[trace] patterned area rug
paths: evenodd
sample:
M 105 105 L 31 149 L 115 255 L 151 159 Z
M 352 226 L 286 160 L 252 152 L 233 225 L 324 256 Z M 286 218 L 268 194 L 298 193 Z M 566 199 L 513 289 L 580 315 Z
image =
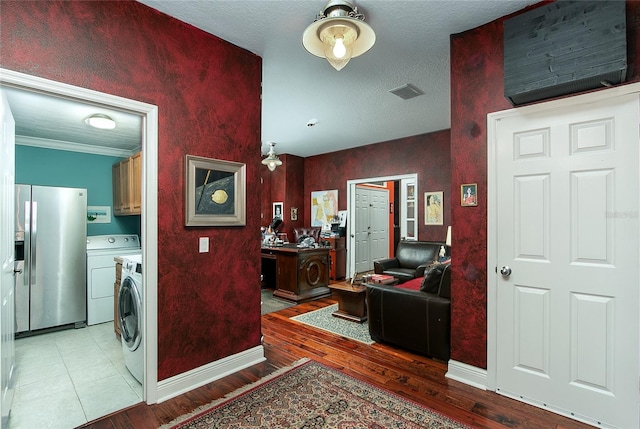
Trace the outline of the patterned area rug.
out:
M 323 330 L 368 344 L 374 343 L 369 334 L 368 323 L 366 322 L 359 323 L 332 316 L 332 313 L 338 309 L 338 303 L 324 308 L 292 317 L 291 319 Z
M 187 429 L 267 428 L 272 429 L 282 428 L 333 429 L 343 428 L 364 429 L 400 428 L 415 429 L 421 428 L 458 429 L 469 428 L 423 406 L 354 378 L 316 362 L 305 360 L 257 382 L 231 394 L 229 398 L 219 400 L 188 416 L 184 416 L 163 427 Z

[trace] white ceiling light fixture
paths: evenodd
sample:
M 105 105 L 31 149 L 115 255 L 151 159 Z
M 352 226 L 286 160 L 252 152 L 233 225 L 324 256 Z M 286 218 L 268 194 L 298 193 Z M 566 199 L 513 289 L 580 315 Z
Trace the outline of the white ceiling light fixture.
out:
M 282 161 L 278 157 L 275 152 L 274 148 L 276 144 L 275 142 L 269 142 L 270 148 L 266 158 L 261 161 L 263 165 L 266 165 L 270 171 L 274 171 L 277 166 L 282 166 Z
M 93 114 L 84 119 L 85 123 L 95 128 L 109 130 L 116 128 L 116 123 L 109 115 L 103 114 L 97 113 L 99 114 Z
M 376 39 L 375 32 L 364 20 L 365 18 L 350 1 L 343 0 L 332 0 L 327 3 L 323 11 L 318 14 L 314 22 L 308 26 L 303 35 L 303 45 L 308 52 L 316 56 L 326 59 L 338 71 L 345 67 L 351 58 L 361 55 L 369 50 L 374 44 Z

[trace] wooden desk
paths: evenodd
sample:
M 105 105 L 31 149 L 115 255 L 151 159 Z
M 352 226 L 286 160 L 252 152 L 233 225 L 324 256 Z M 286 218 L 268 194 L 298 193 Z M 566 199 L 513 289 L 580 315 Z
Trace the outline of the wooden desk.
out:
M 263 274 L 268 285 L 275 288 L 274 296 L 296 302 L 311 300 L 331 295 L 331 291 L 328 287 L 329 281 L 329 268 L 330 264 L 329 255 L 330 248 L 299 248 L 294 244 L 278 247 L 263 247 L 261 251 L 263 268 Z
M 346 282 L 330 284 L 329 286 L 330 290 L 338 297 L 338 310 L 332 313 L 333 316 L 360 323 L 367 319 L 366 294 L 366 286 L 353 284 Z

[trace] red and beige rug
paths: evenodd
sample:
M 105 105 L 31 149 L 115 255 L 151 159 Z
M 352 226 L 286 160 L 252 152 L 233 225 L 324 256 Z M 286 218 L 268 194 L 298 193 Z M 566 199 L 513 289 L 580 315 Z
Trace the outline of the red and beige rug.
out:
M 212 403 L 188 415 L 182 416 L 162 428 L 182 429 L 265 428 L 275 429 L 280 428 L 336 429 L 341 428 L 365 429 L 404 428 L 412 429 L 423 428 L 458 429 L 469 428 L 430 409 L 316 362 L 305 359 L 253 384 L 234 392 L 227 397 Z

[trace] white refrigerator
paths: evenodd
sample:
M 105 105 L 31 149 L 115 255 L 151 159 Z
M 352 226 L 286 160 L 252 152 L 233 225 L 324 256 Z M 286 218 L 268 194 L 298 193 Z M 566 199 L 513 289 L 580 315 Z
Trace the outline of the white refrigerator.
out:
M 32 331 L 69 324 L 73 324 L 77 327 L 82 326 L 86 323 L 86 243 L 87 189 L 20 185 L 16 185 L 16 259 L 19 272 L 16 279 L 15 303 L 16 333 Z

